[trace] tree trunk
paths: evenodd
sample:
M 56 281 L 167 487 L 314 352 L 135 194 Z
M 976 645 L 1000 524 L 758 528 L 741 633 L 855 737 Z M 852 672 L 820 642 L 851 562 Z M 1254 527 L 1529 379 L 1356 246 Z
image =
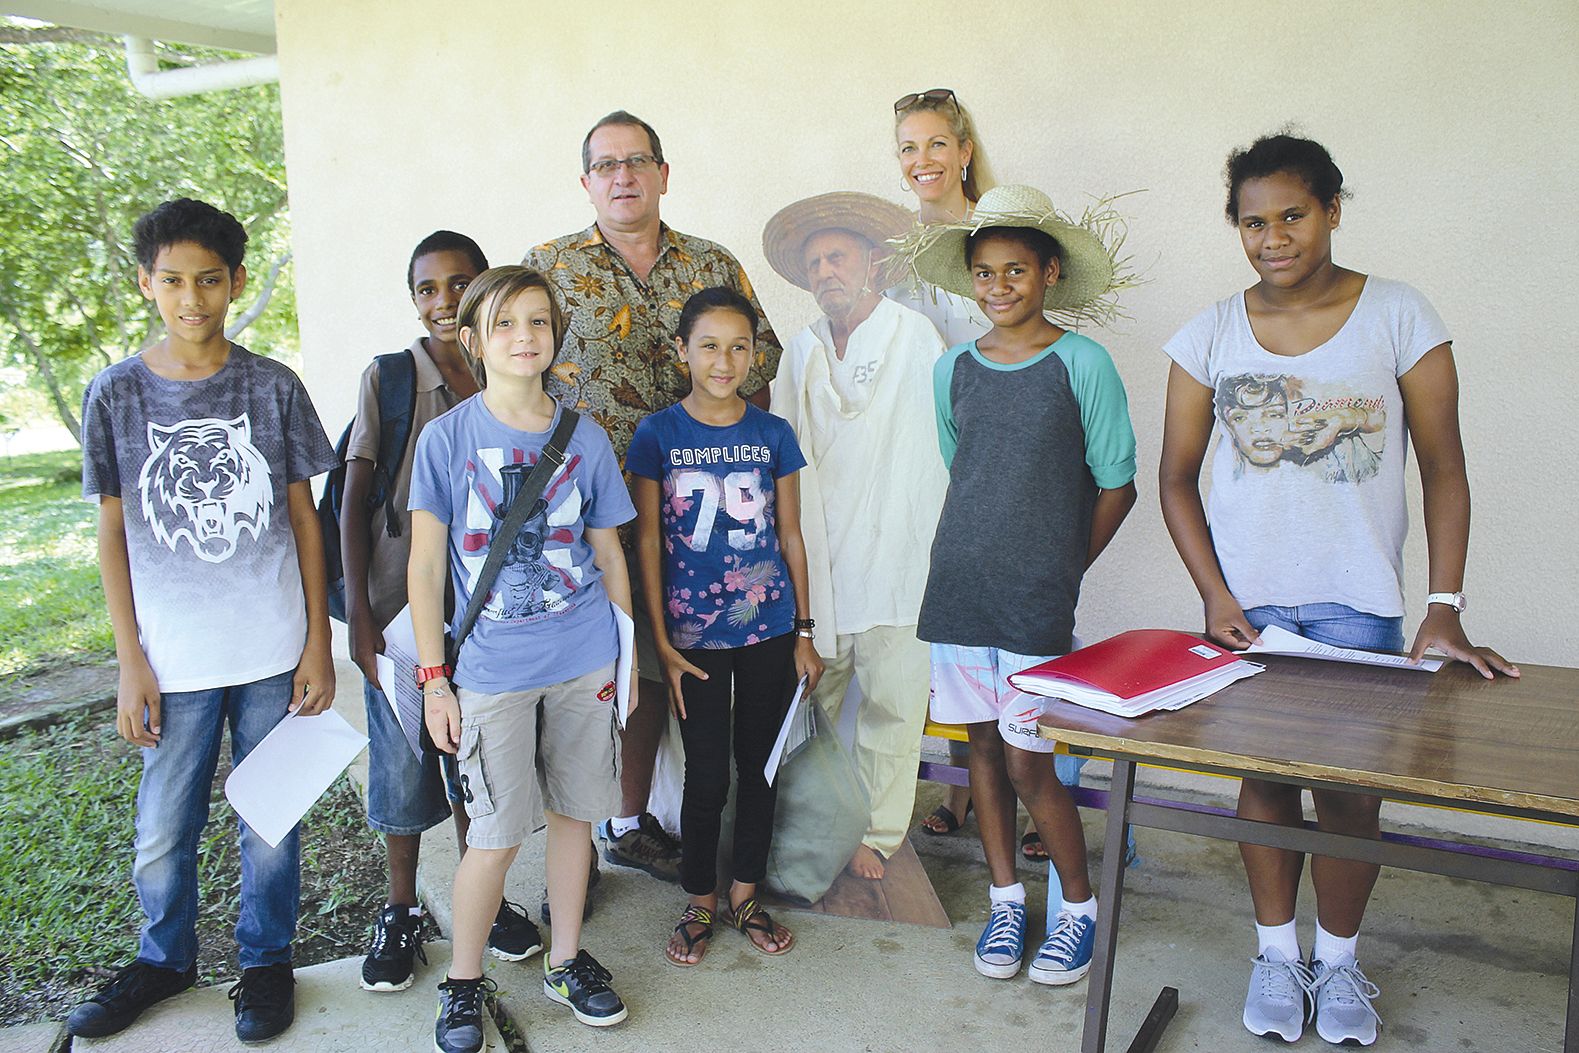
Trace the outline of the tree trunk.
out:
M 46 355 L 31 335 L 23 326 L 13 311 L 5 310 L 4 317 L 28 352 L 40 377 L 44 382 L 58 415 L 80 446 L 81 440 L 81 428 L 80 423 L 70 403 L 66 398 Z
M 233 340 L 263 313 L 269 301 L 281 270 L 291 257 L 291 253 L 287 252 L 273 262 L 262 289 L 252 304 L 225 329 L 225 338 Z

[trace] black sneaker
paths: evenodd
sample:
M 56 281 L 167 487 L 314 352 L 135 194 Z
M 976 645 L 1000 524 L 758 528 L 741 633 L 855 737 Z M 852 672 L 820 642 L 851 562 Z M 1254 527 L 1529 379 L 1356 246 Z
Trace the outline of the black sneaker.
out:
M 435 1029 L 435 1049 L 440 1053 L 477 1053 L 484 1048 L 485 1037 L 482 1017 L 486 994 L 497 989 L 493 980 L 486 978 L 459 980 L 447 978 L 439 986 L 439 999 Z
M 590 919 L 594 909 L 592 892 L 597 887 L 601 880 L 601 874 L 596 853 L 592 857 L 587 886 L 587 892 L 584 899 L 583 918 L 584 922 Z M 542 901 L 540 905 L 540 916 L 544 925 L 551 925 L 551 914 L 546 886 L 542 894 Z
M 610 986 L 612 975 L 583 948 L 574 960 L 556 968 L 550 968 L 546 955 L 544 959 L 545 974 L 543 988 L 549 1000 L 570 1007 L 579 1022 L 597 1027 L 610 1026 L 626 1019 L 628 1012 L 623 1002 Z
M 141 1013 L 155 1004 L 192 987 L 196 980 L 195 964 L 184 971 L 159 967 L 140 961 L 135 961 L 116 972 L 113 978 L 86 1001 L 73 1008 L 66 1022 L 67 1032 L 76 1037 L 97 1038 L 116 1034 L 134 1022 Z
M 661 880 L 679 882 L 680 842 L 667 832 L 653 815 L 645 812 L 639 817 L 637 827 L 617 837 L 612 833 L 612 820 L 605 820 L 596 826 L 596 836 L 604 842 L 603 859 L 613 865 L 640 869 Z
M 421 940 L 421 917 L 405 905 L 389 905 L 382 909 L 375 924 L 371 948 L 363 962 L 360 985 L 364 991 L 393 992 L 407 989 L 413 981 L 414 959 L 420 957 L 423 963 L 427 963 Z
M 292 965 L 288 962 L 244 969 L 240 978 L 228 993 L 235 1004 L 235 1033 L 242 1042 L 263 1042 L 275 1037 L 287 1029 L 294 1020 L 294 979 Z
M 502 900 L 486 944 L 488 953 L 504 961 L 520 961 L 526 959 L 542 950 L 543 942 L 539 929 L 520 907 L 507 901 Z

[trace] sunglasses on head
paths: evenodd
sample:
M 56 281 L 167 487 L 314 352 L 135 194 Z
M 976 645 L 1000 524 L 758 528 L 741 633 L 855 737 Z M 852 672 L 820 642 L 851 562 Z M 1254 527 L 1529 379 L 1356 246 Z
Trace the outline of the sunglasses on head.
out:
M 949 102 L 958 110 L 959 105 L 954 90 L 946 88 L 934 88 L 923 92 L 906 94 L 894 103 L 894 112 L 900 113 L 922 102 L 940 103 Z

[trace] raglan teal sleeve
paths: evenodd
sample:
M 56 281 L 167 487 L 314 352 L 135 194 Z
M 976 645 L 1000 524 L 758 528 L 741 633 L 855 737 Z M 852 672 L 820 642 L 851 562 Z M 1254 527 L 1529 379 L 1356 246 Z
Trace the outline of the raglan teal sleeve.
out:
M 1115 489 L 1130 483 L 1136 476 L 1136 444 L 1123 383 L 1109 354 L 1101 345 L 1084 336 L 1075 341 L 1061 340 L 1055 345 L 1068 370 L 1072 389 L 1081 410 L 1081 420 L 1085 438 L 1086 462 L 1098 486 L 1103 489 Z
M 965 348 L 961 347 L 947 352 L 935 363 L 933 380 L 935 411 L 941 456 L 946 466 L 950 468 L 958 445 L 958 429 L 953 416 L 951 390 L 954 368 L 958 358 Z

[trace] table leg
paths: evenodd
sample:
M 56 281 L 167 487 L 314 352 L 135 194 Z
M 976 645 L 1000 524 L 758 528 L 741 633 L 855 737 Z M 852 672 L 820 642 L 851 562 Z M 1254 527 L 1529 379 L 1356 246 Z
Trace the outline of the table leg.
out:
M 1573 942 L 1571 946 L 1570 977 L 1564 1048 L 1565 1053 L 1579 1053 L 1579 899 L 1575 899 L 1575 917 Z
M 1099 890 L 1099 907 L 1081 1048 L 1081 1053 L 1104 1053 L 1125 866 L 1129 806 L 1133 798 L 1136 765 L 1131 761 L 1114 759 L 1108 802 L 1102 873 Z

